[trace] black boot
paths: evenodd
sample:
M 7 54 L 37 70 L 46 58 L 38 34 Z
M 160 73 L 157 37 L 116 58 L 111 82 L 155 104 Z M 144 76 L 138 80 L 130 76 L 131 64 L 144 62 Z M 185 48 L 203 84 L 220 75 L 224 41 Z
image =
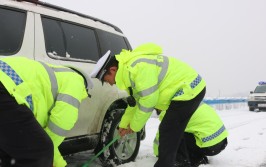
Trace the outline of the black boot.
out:
M 189 159 L 179 154 L 177 154 L 176 157 L 176 161 L 174 165 L 176 167 L 191 167 L 191 163 L 190 163 Z
M 173 165 L 176 167 L 191 167 L 191 165 L 189 161 L 185 160 L 183 161 L 175 161 L 177 162 Z
M 208 164 L 209 162 L 208 163 L 208 158 L 205 156 L 200 158 L 194 159 L 191 161 L 191 167 L 197 167 L 202 164 Z

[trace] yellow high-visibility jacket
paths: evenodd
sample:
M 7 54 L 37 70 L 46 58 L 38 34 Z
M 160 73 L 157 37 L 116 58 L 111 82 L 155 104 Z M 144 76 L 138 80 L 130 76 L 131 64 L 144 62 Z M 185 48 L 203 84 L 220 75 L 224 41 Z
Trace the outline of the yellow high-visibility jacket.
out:
M 204 103 L 201 103 L 197 110 L 194 113 L 190 119 L 184 132 L 191 133 L 194 135 L 196 141 L 196 145 L 201 148 L 213 146 L 219 143 L 223 140 L 228 136 L 228 132 L 225 127 L 221 119 L 214 109 L 210 106 Z M 157 131 L 156 136 L 156 137 L 153 144 L 154 154 L 158 157 L 159 137 L 159 131 Z M 159 116 L 159 120 L 162 121 L 166 111 L 162 111 Z
M 138 104 L 134 107 L 128 106 L 119 126 L 126 129 L 129 125 L 133 131 L 137 132 L 142 129 L 155 108 L 162 110 L 167 110 L 172 99 L 173 100 L 180 100 L 184 101 L 192 99 L 202 91 L 206 85 L 205 82 L 195 70 L 187 64 L 172 57 L 167 57 L 162 55 L 162 48 L 156 44 L 148 43 L 138 47 L 132 51 L 124 50 L 118 55 L 115 56 L 119 63 L 115 79 L 117 87 L 120 89 L 128 91 L 129 86 L 133 88 L 133 94 Z
M 28 106 L 31 110 L 37 120 L 53 141 L 54 147 L 54 167 L 63 167 L 67 164 L 59 152 L 58 147 L 62 142 L 66 136 L 67 132 L 72 129 L 78 117 L 78 111 L 81 101 L 88 96 L 84 83 L 83 77 L 70 69 L 66 67 L 47 64 L 39 62 L 23 57 L 9 57 L 0 59 L 0 80 L 8 91 L 16 100 L 20 104 Z

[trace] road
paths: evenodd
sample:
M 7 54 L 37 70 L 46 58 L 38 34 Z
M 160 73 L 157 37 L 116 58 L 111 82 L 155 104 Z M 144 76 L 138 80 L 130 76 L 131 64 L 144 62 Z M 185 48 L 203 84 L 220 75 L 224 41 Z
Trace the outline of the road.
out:
M 75 154 L 72 156 L 65 157 L 66 160 L 68 164 L 67 167 L 81 167 L 90 161 L 95 155 L 92 151 L 88 151 L 84 152 Z M 90 163 L 90 167 L 101 167 L 103 166 L 99 159 L 97 159 L 95 160 Z
M 266 112 L 249 112 L 246 106 L 244 109 L 235 109 L 221 110 L 217 112 L 221 117 L 226 127 L 229 132 L 228 143 L 229 143 L 226 149 L 222 153 L 218 155 L 213 157 L 209 157 L 210 164 L 205 167 L 226 167 L 230 166 L 239 167 L 266 167 L 266 143 L 265 145 L 266 137 Z M 152 143 L 159 124 L 158 118 L 150 118 L 146 126 L 147 132 L 146 139 L 142 141 L 139 153 L 136 161 L 126 164 L 118 166 L 120 167 L 140 167 L 138 166 L 152 167 L 156 160 L 152 152 Z M 79 153 L 67 158 L 67 160 L 69 163 L 68 167 L 77 167 L 81 163 L 86 161 L 95 155 L 91 152 L 86 152 L 84 153 Z M 99 160 L 96 160 L 90 167 L 100 167 L 102 166 Z

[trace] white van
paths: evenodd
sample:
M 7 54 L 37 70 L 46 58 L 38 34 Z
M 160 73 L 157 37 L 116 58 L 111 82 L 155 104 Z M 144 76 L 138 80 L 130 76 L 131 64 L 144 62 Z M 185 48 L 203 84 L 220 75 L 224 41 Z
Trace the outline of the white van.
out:
M 259 83 L 258 87 L 257 85 L 254 91 L 250 91 L 250 94 L 248 98 L 248 103 L 249 109 L 250 111 L 254 111 L 256 109 L 262 110 L 266 110 L 266 82 L 262 82 L 264 81 L 260 82 Z
M 22 0 L 18 1 L 12 0 L 0 0 L 0 57 L 15 56 L 23 56 L 40 61 L 48 62 L 52 64 L 67 65 L 81 68 L 89 74 L 92 70 L 99 59 L 107 50 L 111 50 L 112 55 L 120 53 L 122 49 L 132 49 L 126 37 L 119 28 L 105 21 L 73 11 L 57 6 L 36 0 Z M 86 99 L 81 105 L 78 122 L 75 125 L 64 142 L 60 147 L 60 150 L 63 155 L 67 155 L 87 150 L 93 150 L 97 152 L 110 142 L 117 133 L 117 128 L 123 113 L 127 105 L 124 99 L 128 95 L 124 92 L 120 91 L 114 86 L 107 84 L 102 85 L 96 78 L 94 81 L 94 88 L 90 91 L 91 97 Z M 111 146 L 101 157 L 106 162 L 112 161 L 116 164 L 126 163 L 135 159 L 138 153 L 140 141 L 145 136 L 144 131 L 137 133 L 133 133 L 131 137 L 122 142 L 118 141 Z

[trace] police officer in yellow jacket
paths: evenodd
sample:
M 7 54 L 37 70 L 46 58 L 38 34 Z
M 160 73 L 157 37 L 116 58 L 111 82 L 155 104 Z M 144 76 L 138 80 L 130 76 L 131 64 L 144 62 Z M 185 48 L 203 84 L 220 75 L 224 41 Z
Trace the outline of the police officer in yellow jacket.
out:
M 78 111 L 81 101 L 87 97 L 86 84 L 92 87 L 90 80 L 86 79 L 82 74 L 75 69 L 43 63 L 32 60 L 22 57 L 9 57 L 0 59 L 0 143 L 0 151 L 13 159 L 14 166 L 25 167 L 63 167 L 67 164 L 59 152 L 58 147 L 64 139 L 67 133 L 74 125 L 78 117 Z
M 91 78 L 97 78 L 102 81 L 107 82 L 112 85 L 115 84 L 119 89 L 127 91 L 130 95 L 129 105 L 126 110 L 121 120 L 119 132 L 121 136 L 133 132 L 139 132 L 144 126 L 151 115 L 154 109 L 167 110 L 164 118 L 159 127 L 160 134 L 159 143 L 159 155 L 158 160 L 155 165 L 155 167 L 171 167 L 174 165 L 177 151 L 184 133 L 185 128 L 190 118 L 196 109 L 197 109 L 205 94 L 205 82 L 201 76 L 191 67 L 187 64 L 175 58 L 163 56 L 161 47 L 152 43 L 148 43 L 140 46 L 132 51 L 124 50 L 118 55 L 112 56 L 108 53 L 97 62 L 97 66 L 91 74 Z
M 214 109 L 210 106 L 202 102 L 199 107 L 194 113 L 190 119 L 185 130 L 185 133 L 183 138 L 182 143 L 177 153 L 176 162 L 177 167 L 197 166 L 201 164 L 207 164 L 209 159 L 205 156 L 213 156 L 219 154 L 223 150 L 224 150 L 227 145 L 227 140 L 228 132 L 225 127 L 221 119 Z M 155 155 L 158 156 L 159 138 L 159 131 L 158 131 L 155 138 L 153 146 Z M 162 111 L 159 116 L 160 121 L 162 121 L 166 112 Z

